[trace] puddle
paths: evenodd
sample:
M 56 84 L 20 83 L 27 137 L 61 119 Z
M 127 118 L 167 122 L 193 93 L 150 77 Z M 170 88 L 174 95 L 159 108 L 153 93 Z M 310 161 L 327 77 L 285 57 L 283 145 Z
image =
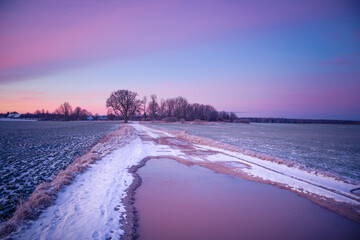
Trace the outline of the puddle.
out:
M 169 159 L 154 159 L 147 162 L 138 172 L 143 181 L 141 186 L 136 190 L 135 199 L 135 206 L 138 212 L 139 224 L 137 231 L 140 236 L 139 239 L 234 239 L 360 239 L 360 229 L 359 224 L 320 207 L 306 199 L 298 196 L 292 192 L 269 185 L 254 182 L 222 174 L 197 166 L 190 167 Z

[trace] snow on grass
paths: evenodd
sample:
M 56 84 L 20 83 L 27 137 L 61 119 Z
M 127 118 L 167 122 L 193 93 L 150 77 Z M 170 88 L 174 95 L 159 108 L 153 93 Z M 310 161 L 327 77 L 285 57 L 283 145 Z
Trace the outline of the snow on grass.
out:
M 349 193 L 350 189 L 355 185 L 339 181 L 333 178 L 304 171 L 298 168 L 259 159 L 233 150 L 227 145 L 220 143 L 216 147 L 216 141 L 211 140 L 208 146 L 206 139 L 188 136 L 184 133 L 180 135 L 152 129 L 140 124 L 131 124 L 136 131 L 132 131 L 132 136 L 126 145 L 117 145 L 113 142 L 106 141 L 97 150 L 102 159 L 94 163 L 85 171 L 81 174 L 77 175 L 73 182 L 58 193 L 55 204 L 45 209 L 37 220 L 29 222 L 9 237 L 16 239 L 118 239 L 124 234 L 120 221 L 121 217 L 126 214 L 123 200 L 126 195 L 126 191 L 133 181 L 133 177 L 128 170 L 131 166 L 139 164 L 144 158 L 149 157 L 171 156 L 184 161 L 215 162 L 223 162 L 238 163 L 244 166 L 241 170 L 250 175 L 268 181 L 284 184 L 293 190 L 311 193 L 335 199 L 337 201 L 359 205 L 359 197 Z M 179 135 L 187 145 L 173 144 L 172 138 L 180 142 Z M 163 137 L 167 139 L 168 144 L 157 141 Z M 237 165 L 229 164 L 230 168 Z M 204 154 L 198 155 L 201 150 Z M 120 139 L 120 137 L 110 139 Z M 108 146 L 117 146 L 116 148 Z
M 119 124 L 115 122 L 75 122 L 19 121 L 12 122 L 0 122 L 0 183 L 0 223 L 9 218 L 14 212 L 16 207 L 19 203 L 19 199 L 27 200 L 39 184 L 51 181 L 63 170 L 77 158 L 85 154 L 87 150 L 93 147 L 96 143 L 110 132 L 115 130 Z
M 253 156 L 262 160 L 275 161 L 289 165 L 296 165 L 308 171 L 315 171 L 324 173 L 352 183 L 360 184 L 360 161 L 356 161 L 360 158 L 360 130 L 359 126 L 315 124 L 274 124 L 258 123 L 244 124 L 222 123 L 211 125 L 197 125 L 173 123 L 169 124 L 165 123 L 149 123 L 150 126 L 158 129 L 171 130 L 176 130 L 179 132 L 188 132 L 189 136 L 193 135 L 212 139 L 218 142 L 230 144 L 244 154 Z
M 117 239 L 124 233 L 121 229 L 120 220 L 122 214 L 126 214 L 122 200 L 126 195 L 126 191 L 133 181 L 133 177 L 128 171 L 129 167 L 139 164 L 141 160 L 148 156 L 154 156 L 161 155 L 165 149 L 167 155 L 177 156 L 182 155 L 180 151 L 163 145 L 156 145 L 152 142 L 143 142 L 138 135 L 143 134 L 150 136 L 157 136 L 151 130 L 143 131 L 135 125 L 135 129 L 138 129 L 135 138 L 130 143 L 115 150 L 108 154 L 99 161 L 93 163 L 89 169 L 76 177 L 72 184 L 68 186 L 58 193 L 55 204 L 44 210 L 38 219 L 22 226 L 18 231 L 10 236 L 14 239 Z
M 113 239 L 118 239 L 122 232 L 120 228 L 119 221 L 121 214 L 125 211 L 120 200 L 124 197 L 125 191 L 131 183 L 133 178 L 128 172 L 127 168 L 137 163 L 148 154 L 144 148 L 139 138 L 137 138 L 126 146 L 112 152 L 101 160 L 93 164 L 90 169 L 77 177 L 74 182 L 63 191 L 59 193 L 55 204 L 47 209 L 29 228 L 13 237 L 15 239 L 106 239 L 110 237 Z
M 336 201 L 360 205 L 360 197 L 354 194 L 350 193 L 350 190 L 359 187 L 356 185 L 345 182 L 330 176 L 313 172 L 306 171 L 297 167 L 272 161 L 268 161 L 244 154 L 238 151 L 237 148 L 225 143 L 215 141 L 215 140 L 197 136 L 192 136 L 180 131 L 168 131 L 178 138 L 192 142 L 198 149 L 217 152 L 220 154 L 208 155 L 205 159 L 211 162 L 228 161 L 238 162 L 252 166 L 241 170 L 243 171 L 251 176 L 260 178 L 267 181 L 284 184 L 294 190 L 301 192 L 303 191 L 334 199 Z M 163 132 L 167 132 L 167 130 L 162 130 Z
M 254 177 L 258 177 L 266 181 L 284 184 L 296 191 L 302 192 L 304 191 L 333 199 L 339 202 L 344 202 L 354 204 L 359 204 L 360 199 L 355 195 L 350 193 L 350 190 L 354 188 L 354 185 L 336 180 L 333 178 L 320 175 L 316 175 L 296 168 L 289 167 L 285 165 L 264 161 L 244 155 L 231 153 L 224 151 L 226 155 L 220 154 L 209 156 L 207 159 L 214 162 L 221 161 L 234 161 L 250 165 L 252 167 L 243 169 L 241 170 Z

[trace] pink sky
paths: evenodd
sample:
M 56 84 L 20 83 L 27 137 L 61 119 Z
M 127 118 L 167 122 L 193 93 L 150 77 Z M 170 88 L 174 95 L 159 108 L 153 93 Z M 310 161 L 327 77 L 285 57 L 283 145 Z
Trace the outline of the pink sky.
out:
M 301 116 L 348 118 L 360 118 L 359 107 L 353 103 L 358 101 L 359 53 L 359 5 L 351 1 L 214 1 L 158 1 L 11 1 L 4 3 L 0 9 L 0 112 L 13 111 L 26 112 L 44 108 L 52 111 L 64 101 L 68 101 L 74 106 L 79 105 L 99 114 L 106 113 L 105 102 L 111 91 L 124 88 L 135 91 L 142 95 L 158 94 L 159 98 L 184 96 L 192 102 L 211 103 L 219 110 L 246 112 L 258 115 L 262 113 L 277 115 L 283 113 L 284 117 Z M 333 82 L 327 84 L 329 76 Z M 343 76 L 347 79 L 344 83 Z

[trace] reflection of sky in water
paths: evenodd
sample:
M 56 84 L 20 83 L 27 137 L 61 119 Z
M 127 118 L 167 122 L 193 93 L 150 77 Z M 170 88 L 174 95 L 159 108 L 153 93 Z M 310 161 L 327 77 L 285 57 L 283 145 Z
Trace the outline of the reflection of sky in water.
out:
M 211 138 L 223 142 L 238 146 L 244 149 L 253 151 L 273 157 L 288 160 L 312 169 L 324 171 L 356 181 L 360 180 L 360 126 L 305 124 L 260 124 L 252 123 L 250 124 L 226 124 L 204 125 L 174 124 L 154 124 L 158 127 L 176 130 L 186 130 L 190 134 Z
M 139 169 L 138 173 L 142 179 L 142 183 L 135 193 L 135 207 L 138 212 L 138 229 L 139 239 L 155 240 L 162 239 L 204 239 L 208 240 L 219 239 L 268 239 L 271 235 L 270 239 L 311 239 L 315 237 L 319 239 L 356 239 L 360 232 L 358 224 L 314 204 L 307 199 L 299 197 L 294 193 L 266 184 L 262 184 L 227 175 L 216 173 L 208 169 L 194 165 L 190 167 L 168 159 L 154 159 L 147 162 L 145 166 Z

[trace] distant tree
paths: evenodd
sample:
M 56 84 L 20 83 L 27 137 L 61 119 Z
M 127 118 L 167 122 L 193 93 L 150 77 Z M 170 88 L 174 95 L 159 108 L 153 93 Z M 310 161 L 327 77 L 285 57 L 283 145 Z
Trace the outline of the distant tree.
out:
M 161 99 L 160 104 L 158 111 L 159 116 L 162 118 L 165 116 L 166 112 L 166 101 L 163 99 Z
M 186 99 L 183 97 L 180 96 L 175 99 L 174 114 L 174 116 L 179 119 L 183 118 L 185 119 L 190 105 L 188 103 L 187 99 Z
M 191 104 L 189 108 L 189 112 L 188 114 L 192 121 L 193 120 L 197 119 L 202 120 L 207 120 L 209 119 L 209 115 L 212 111 L 216 111 L 215 108 L 210 105 L 207 105 L 195 103 L 196 104 Z
M 148 108 L 149 110 L 150 117 L 153 119 L 155 118 L 158 112 L 159 104 L 158 106 L 157 100 L 157 96 L 154 94 L 153 93 L 150 97 L 150 100 Z
M 231 112 L 230 115 L 230 121 L 233 122 L 236 118 L 237 120 L 237 115 L 235 113 Z
M 112 109 L 116 115 L 121 116 L 123 116 L 125 124 L 126 123 L 127 123 L 129 118 L 133 116 L 133 115 L 141 110 L 142 105 L 142 101 L 137 99 L 138 94 L 136 92 L 132 92 L 128 90 L 118 90 L 116 91 L 111 93 L 110 97 L 107 99 L 106 103 L 106 107 Z
M 73 112 L 73 114 L 72 114 L 74 119 L 76 120 L 80 120 L 81 113 L 82 109 L 80 107 L 76 107 Z
M 148 97 L 144 96 L 142 102 L 141 107 L 142 105 L 141 111 L 143 111 L 143 117 L 146 118 L 147 118 L 146 112 L 147 98 Z
M 204 120 L 211 121 L 216 121 L 216 119 L 214 120 L 214 115 L 215 117 L 215 114 L 217 119 L 217 115 L 218 115 L 216 110 L 213 106 L 209 105 L 204 105 L 202 111 L 202 118 L 200 119 Z
M 37 118 L 41 120 L 43 120 L 47 119 L 48 111 L 46 114 L 44 109 L 43 108 L 40 112 L 40 110 L 36 110 L 32 115 L 34 115 L 30 117 L 35 118 Z M 31 115 L 30 113 L 26 114 L 30 116 Z
M 49 120 L 50 118 L 50 114 L 48 110 L 46 110 L 44 117 L 43 116 L 42 120 Z
M 34 113 L 34 117 L 37 118 L 41 118 L 41 111 L 40 110 L 36 110 Z M 29 114 L 30 116 L 30 113 Z
M 75 120 L 85 120 L 87 116 L 91 115 L 91 113 L 87 110 L 80 107 L 76 107 L 72 113 L 72 119 Z
M 190 118 L 190 120 L 200 119 L 200 115 L 199 112 L 200 114 L 199 107 L 200 109 L 200 104 L 194 103 L 196 104 L 191 104 L 189 108 L 189 114 L 188 114 Z
M 176 102 L 174 98 L 169 98 L 171 99 L 167 99 L 165 102 L 165 112 L 166 116 L 171 117 L 169 116 L 174 116 L 174 114 L 175 102 Z
M 223 111 L 222 111 L 218 113 L 218 120 L 221 121 L 229 121 L 230 116 L 229 115 L 227 112 Z
M 64 120 L 68 121 L 70 120 L 70 116 L 72 112 L 72 108 L 70 104 L 67 102 L 63 102 L 65 103 L 61 104 L 59 108 L 55 110 L 55 113 L 61 115 L 64 119 Z
M 209 114 L 209 117 L 208 121 L 216 121 L 218 117 L 218 112 L 217 111 L 213 111 Z

